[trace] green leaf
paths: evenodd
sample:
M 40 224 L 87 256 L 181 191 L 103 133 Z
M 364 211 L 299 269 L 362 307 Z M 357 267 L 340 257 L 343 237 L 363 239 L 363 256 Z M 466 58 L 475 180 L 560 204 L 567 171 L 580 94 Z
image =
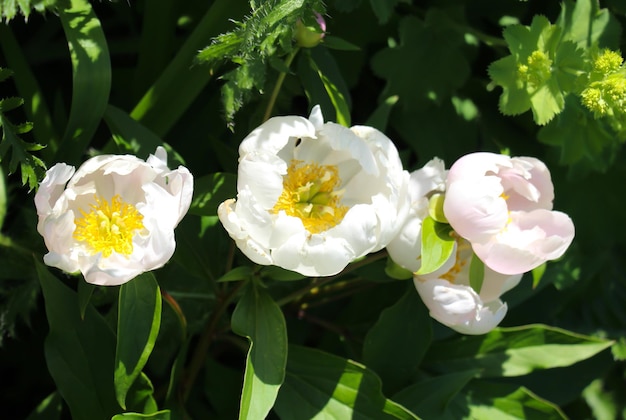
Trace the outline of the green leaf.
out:
M 517 376 L 526 374 L 536 370 L 567 366 L 589 358 L 611 346 L 612 341 L 581 335 L 558 328 L 541 325 L 530 325 L 514 328 L 498 328 L 483 336 L 463 336 L 437 342 L 430 347 L 425 359 L 425 364 L 431 368 L 443 372 L 476 369 L 482 369 L 480 376 L 485 377 Z
M 149 414 L 133 413 L 124 413 L 113 416 L 111 420 L 132 420 L 136 419 L 141 420 L 139 419 L 148 420 L 170 420 L 171 416 L 170 410 L 164 410 Z
M 478 257 L 475 253 L 472 253 L 472 258 L 470 263 L 469 278 L 470 286 L 477 294 L 481 294 L 480 293 L 484 279 L 485 265 Z
M 338 37 L 326 34 L 322 41 L 324 47 L 335 50 L 348 51 L 359 51 L 361 48 L 358 46 Z
M 287 334 L 285 320 L 282 312 L 266 290 L 250 281 L 232 314 L 232 328 L 234 332 L 250 339 L 250 348 L 248 352 L 239 414 L 239 419 L 261 419 L 265 418 L 274 404 L 277 395 L 285 376 L 285 367 L 287 359 Z
M 556 24 L 563 28 L 563 39 L 570 40 L 574 42 L 579 48 L 589 48 L 596 47 L 600 45 L 605 46 L 608 44 L 613 45 L 617 45 L 619 37 L 620 25 L 608 9 L 600 9 L 598 2 L 591 0 L 565 0 L 561 5 L 561 12 Z
M 71 0 L 71 8 L 57 11 L 69 45 L 73 72 L 72 100 L 70 114 L 57 155 L 59 160 L 75 164 L 82 160 L 82 156 L 100 123 L 108 102 L 111 83 L 111 66 L 108 47 L 102 27 L 90 4 L 87 0 Z
M 455 246 L 455 241 L 451 234 L 452 228 L 447 224 L 437 222 L 429 216 L 424 219 L 422 224 L 421 235 L 421 250 L 422 262 L 420 267 L 416 274 L 421 275 L 432 273 L 442 267 L 445 262 L 452 256 Z
M 543 275 L 545 272 L 547 265 L 547 263 L 543 263 L 531 271 L 532 276 L 533 280 L 533 289 L 535 289 L 539 284 Z
M 317 74 L 324 87 L 327 94 L 334 108 L 335 120 L 337 123 L 350 128 L 351 123 L 350 108 L 350 98 L 348 89 L 334 60 L 325 48 L 314 48 L 308 56 L 310 61 L 309 63 L 311 67 Z M 323 114 L 330 120 L 330 115 L 327 111 L 323 109 Z
M 433 377 L 422 380 L 402 390 L 393 396 L 393 400 L 396 401 L 412 411 L 422 418 L 430 419 L 452 420 L 456 418 L 448 411 L 448 406 L 454 398 L 473 378 L 477 376 L 480 370 L 474 369 L 475 370 L 462 371 Z
M 126 396 L 133 383 L 139 375 L 146 363 L 152 351 L 159 331 L 162 307 L 160 290 L 157 281 L 152 273 L 143 273 L 120 287 L 118 307 L 118 316 L 117 339 L 114 380 L 117 400 L 122 408 L 126 409 Z
M 539 397 L 529 390 L 514 384 L 482 381 L 472 381 L 464 391 L 467 396 L 468 417 L 474 419 L 498 419 L 507 420 L 528 419 L 547 420 L 568 419 L 558 406 Z
M 24 101 L 22 98 L 16 97 L 8 97 L 10 98 L 6 98 L 0 99 L 0 112 L 7 112 L 17 108 L 23 105 Z
M 240 266 L 233 269 L 226 273 L 217 280 L 217 282 L 223 282 L 238 281 L 245 280 L 250 278 L 254 272 L 253 268 L 249 266 Z
M 379 24 L 383 24 L 387 23 L 393 14 L 396 5 L 401 2 L 406 3 L 410 3 L 410 0 L 370 0 L 370 3 L 375 15 L 377 16 Z
M 299 273 L 276 266 L 270 265 L 272 266 L 264 266 L 260 271 L 261 276 L 264 277 L 279 281 L 296 281 L 301 280 L 307 277 Z
M 237 190 L 237 178 L 234 174 L 224 173 L 216 173 L 203 176 L 194 180 L 194 192 L 189 212 L 191 214 L 211 216 L 217 215 L 217 208 L 223 201 L 236 196 Z
M 380 380 L 376 374 L 359 363 L 314 349 L 290 345 L 286 378 L 275 405 L 275 409 L 282 420 L 323 418 L 338 419 L 364 419 L 368 418 L 383 419 L 417 419 L 416 416 L 402 406 L 388 399 L 382 394 Z
M 403 108 L 412 111 L 423 109 L 433 102 L 440 103 L 450 97 L 454 91 L 464 85 L 470 74 L 470 68 L 463 49 L 465 42 L 464 35 L 455 28 L 459 27 L 443 11 L 433 8 L 429 8 L 424 21 L 412 16 L 403 17 L 399 24 L 399 45 L 382 50 L 373 56 L 372 67 L 375 73 L 387 81 L 382 96 L 387 97 L 397 95 Z
M 113 140 L 120 150 L 125 153 L 131 153 L 138 156 L 147 156 L 155 151 L 158 146 L 165 146 L 163 140 L 124 111 L 111 105 L 108 105 L 104 114 L 104 119 L 111 132 Z
M 401 299 L 392 306 L 382 311 L 378 320 L 370 329 L 365 337 L 363 349 L 363 360 L 365 365 L 377 372 L 382 379 L 385 390 L 396 390 L 405 385 L 417 371 L 422 359 L 428 348 L 432 338 L 432 329 L 428 311 L 421 301 L 412 281 L 407 283 L 407 290 Z
M 63 400 L 58 391 L 54 391 L 38 404 L 37 406 L 25 420 L 57 420 L 61 419 L 61 417 L 63 406 Z
M 87 309 L 96 286 L 85 281 L 78 281 L 77 291 L 81 318 L 85 319 L 84 318 L 86 309 Z
M 76 294 L 56 278 L 40 262 L 34 261 L 42 288 L 49 327 L 49 333 L 44 343 L 45 356 L 49 371 L 59 391 L 69 408 L 72 418 L 77 419 L 108 419 L 119 411 L 113 384 L 115 337 L 105 321 L 92 306 L 88 307 L 82 320 Z
M 0 0 L 0 21 L 3 20 L 7 23 L 15 17 L 18 12 L 22 14 L 25 20 L 27 20 L 33 10 L 42 13 L 47 9 L 56 9 L 69 7 L 69 0 L 16 0 Z
M 379 104 L 375 111 L 372 113 L 366 122 L 366 124 L 379 130 L 383 132 L 386 130 L 390 114 L 393 107 L 398 102 L 399 96 L 395 95 L 389 97 Z

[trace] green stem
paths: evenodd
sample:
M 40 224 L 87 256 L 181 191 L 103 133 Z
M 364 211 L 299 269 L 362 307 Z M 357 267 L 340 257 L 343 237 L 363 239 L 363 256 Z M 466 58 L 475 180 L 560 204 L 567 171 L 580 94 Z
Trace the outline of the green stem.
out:
M 215 335 L 215 331 L 222 316 L 240 289 L 247 282 L 241 281 L 229 291 L 227 295 L 223 296 L 218 303 L 215 309 L 212 313 L 200 337 L 196 346 L 191 360 L 181 385 L 182 389 L 181 393 L 183 402 L 187 401 L 198 374 L 204 365 L 211 344 Z
M 313 290 L 333 281 L 342 276 L 350 272 L 387 256 L 387 251 L 382 251 L 375 254 L 371 254 L 359 261 L 352 263 L 337 275 L 323 278 L 314 278 L 307 286 L 288 295 L 277 301 L 278 306 L 283 306 L 294 301 L 298 300 Z
M 278 76 L 276 83 L 272 92 L 263 118 L 263 122 L 267 121 L 270 117 L 272 113 L 273 108 L 284 80 L 287 73 L 282 71 Z M 299 50 L 299 47 L 296 47 L 287 57 L 284 63 L 288 69 Z

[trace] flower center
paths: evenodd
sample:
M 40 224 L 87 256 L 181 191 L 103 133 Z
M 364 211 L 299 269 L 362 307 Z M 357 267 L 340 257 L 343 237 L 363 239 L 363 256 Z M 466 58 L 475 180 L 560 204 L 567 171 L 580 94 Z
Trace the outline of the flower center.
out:
M 110 203 L 101 197 L 95 196 L 96 203 L 90 206 L 90 212 L 80 211 L 82 216 L 75 219 L 76 228 L 73 235 L 76 240 L 86 243 L 92 250 L 93 254 L 101 252 L 104 257 L 109 257 L 113 251 L 129 256 L 133 250 L 132 239 L 135 231 L 143 228 L 143 216 L 133 205 L 123 202 L 120 196 L 116 195 L 112 198 Z
M 334 165 L 320 165 L 313 163 L 304 164 L 302 161 L 292 160 L 288 168 L 287 173 L 283 180 L 283 190 L 272 210 L 272 214 L 283 210 L 287 215 L 300 218 L 308 231 L 312 233 L 318 233 L 331 228 L 340 223 L 348 210 L 348 206 L 341 206 L 339 202 L 342 191 L 335 191 L 341 181 L 338 174 L 338 168 Z

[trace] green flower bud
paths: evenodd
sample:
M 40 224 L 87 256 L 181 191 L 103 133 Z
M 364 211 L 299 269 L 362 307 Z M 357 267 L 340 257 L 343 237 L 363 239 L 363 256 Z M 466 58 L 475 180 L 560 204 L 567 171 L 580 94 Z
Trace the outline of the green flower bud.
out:
M 296 27 L 295 39 L 298 46 L 305 48 L 313 48 L 319 44 L 325 35 L 326 27 L 325 21 L 321 14 L 315 12 L 315 20 L 310 23 L 309 22 L 305 23 L 301 20 L 297 20 Z

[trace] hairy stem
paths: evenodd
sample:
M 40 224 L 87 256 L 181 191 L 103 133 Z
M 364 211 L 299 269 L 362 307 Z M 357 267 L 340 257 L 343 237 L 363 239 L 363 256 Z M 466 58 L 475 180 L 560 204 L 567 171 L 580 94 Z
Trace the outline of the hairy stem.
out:
M 285 72 L 281 72 L 278 77 L 276 83 L 272 92 L 263 118 L 263 122 L 267 121 L 270 117 L 279 92 L 282 86 L 284 80 L 287 73 Z M 297 46 L 287 57 L 284 63 L 287 68 L 289 68 L 299 49 Z

